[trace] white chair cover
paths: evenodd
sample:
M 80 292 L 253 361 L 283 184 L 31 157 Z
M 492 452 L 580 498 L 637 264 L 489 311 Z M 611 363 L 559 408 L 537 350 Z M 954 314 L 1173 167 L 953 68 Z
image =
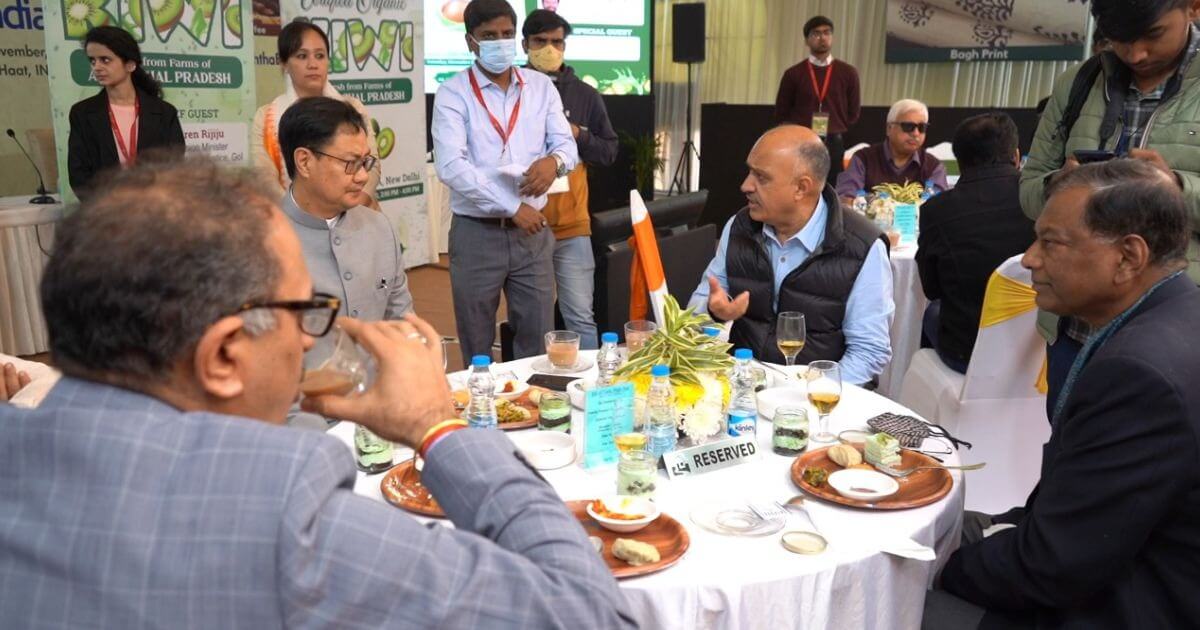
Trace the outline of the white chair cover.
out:
M 966 376 L 958 374 L 944 365 L 932 349 L 921 350 L 915 356 L 905 376 L 899 402 L 933 422 L 941 425 L 955 436 L 974 445 L 971 450 L 960 454 L 965 462 L 988 462 L 988 468 L 967 474 L 966 508 L 994 514 L 1023 503 L 1039 478 L 1042 446 L 1049 436 L 1050 429 L 1045 410 L 1046 398 L 1037 389 L 1036 384 L 1045 357 L 1044 342 L 1036 331 L 1036 311 L 1030 303 L 1028 310 L 980 330 Z M 998 274 L 1027 286 L 1031 285 L 1029 271 L 1020 266 L 1019 255 L 1006 260 L 997 270 Z M 990 290 L 984 304 L 998 299 Z

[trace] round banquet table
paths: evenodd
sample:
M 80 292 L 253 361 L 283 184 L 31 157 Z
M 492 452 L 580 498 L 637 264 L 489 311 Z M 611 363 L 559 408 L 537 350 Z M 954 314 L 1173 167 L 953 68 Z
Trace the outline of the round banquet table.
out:
M 45 352 L 48 348 L 48 338 L 40 304 L 39 286 L 46 259 L 39 246 L 49 249 L 55 237 L 53 223 L 62 218 L 65 206 L 58 204 L 33 205 L 28 203 L 29 195 L 0 198 L 0 353 L 15 355 L 27 355 Z
M 895 400 L 899 399 L 904 376 L 915 354 L 920 348 L 921 332 L 924 313 L 929 302 L 924 294 L 915 260 L 917 247 L 914 243 L 894 247 L 889 255 L 893 273 L 895 314 L 890 330 L 892 357 L 889 364 L 880 375 L 878 392 L 882 395 Z
M 748 501 L 783 500 L 800 493 L 789 477 L 792 458 L 775 455 L 770 448 L 771 423 L 759 418 L 759 459 L 728 468 L 668 481 L 663 470 L 655 499 L 662 511 L 679 521 L 688 531 L 692 545 L 677 564 L 657 573 L 620 581 L 632 611 L 646 628 L 915 628 L 920 626 L 925 593 L 943 562 L 959 543 L 964 495 L 961 472 L 951 471 L 955 486 L 946 497 L 930 505 L 913 509 L 884 512 L 842 507 L 809 497 L 805 503 L 809 516 L 830 544 L 824 553 L 811 556 L 791 554 L 781 546 L 779 533 L 759 538 L 731 537 L 711 533 L 694 524 L 689 515 L 694 507 L 717 502 L 743 505 Z M 564 500 L 587 499 L 615 491 L 615 468 L 585 470 L 577 463 L 542 473 Z M 867 418 L 883 412 L 912 413 L 890 400 L 854 386 L 845 386 L 842 400 L 829 419 L 834 431 L 863 427 Z M 937 551 L 935 562 L 906 559 L 879 551 L 880 538 L 908 537 Z M 354 492 L 382 501 L 380 486 L 382 476 L 359 473 Z M 533 358 L 493 366 L 496 374 L 510 371 L 522 380 L 532 374 Z M 352 449 L 353 425 L 343 422 L 328 431 Z M 792 513 L 783 530 L 811 529 L 807 518 Z M 581 434 L 582 412 L 574 410 L 572 434 Z M 465 384 L 466 372 L 449 375 L 452 386 Z M 409 448 L 396 448 L 396 462 L 412 457 Z M 941 456 L 949 465 L 958 463 L 958 455 Z M 594 367 L 580 376 L 595 377 Z M 815 410 L 808 408 L 815 423 Z

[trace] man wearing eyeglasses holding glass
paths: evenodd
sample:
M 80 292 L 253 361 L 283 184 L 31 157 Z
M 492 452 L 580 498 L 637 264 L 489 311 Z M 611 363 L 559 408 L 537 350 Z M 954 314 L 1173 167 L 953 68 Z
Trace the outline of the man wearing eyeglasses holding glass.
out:
M 901 185 L 913 182 L 923 184 L 930 180 L 939 192 L 949 189 L 944 165 L 935 157 L 924 150 L 929 122 L 928 108 L 922 103 L 908 98 L 893 103 L 887 115 L 886 140 L 872 145 L 855 153 L 846 171 L 839 175 L 837 181 L 837 194 L 847 205 L 851 204 L 858 190 L 871 191 L 876 185 L 892 183 Z
M 366 321 L 397 320 L 414 310 L 407 281 L 399 242 L 389 221 L 383 215 L 357 203 L 377 157 L 370 155 L 366 131 L 361 115 L 347 103 L 324 96 L 301 99 L 286 111 L 280 120 L 279 139 L 287 171 L 293 183 L 279 204 L 297 232 L 316 290 L 340 299 L 340 314 Z M 327 423 L 308 414 L 293 414 L 291 424 L 325 430 Z M 318 357 L 328 354 L 321 348 L 311 356 Z
M 299 389 L 303 354 L 331 327 L 338 300 L 315 295 L 296 234 L 270 194 L 257 189 L 253 174 L 235 175 L 208 161 L 182 164 L 143 164 L 115 175 L 59 227 L 41 287 L 52 358 L 65 374 L 35 411 L 0 405 L 0 617 L 10 627 L 25 619 L 46 626 L 233 628 L 636 628 L 617 583 L 575 517 L 500 431 L 458 430 L 436 331 L 416 316 L 385 322 L 340 321 L 347 333 L 373 356 L 378 366 L 376 382 L 359 396 L 305 399 L 311 410 L 361 424 L 382 437 L 419 449 L 425 459 L 422 479 L 455 527 L 426 526 L 402 511 L 354 493 L 356 474 L 349 448 L 329 435 L 280 426 Z

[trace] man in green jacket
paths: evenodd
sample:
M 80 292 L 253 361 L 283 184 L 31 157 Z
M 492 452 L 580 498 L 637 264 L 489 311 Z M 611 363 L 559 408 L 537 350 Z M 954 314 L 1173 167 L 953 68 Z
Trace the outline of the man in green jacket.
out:
M 1192 233 L 1188 254 L 1190 278 L 1200 284 L 1200 63 L 1194 63 L 1200 47 L 1200 29 L 1194 23 L 1200 16 L 1200 0 L 1093 0 L 1091 8 L 1098 29 L 1109 38 L 1111 47 L 1100 55 L 1101 70 L 1087 93 L 1076 121 L 1067 130 L 1063 124 L 1074 82 L 1083 65 L 1070 69 L 1059 78 L 1035 135 L 1030 154 L 1021 176 L 1020 197 L 1024 213 L 1035 221 L 1043 211 L 1045 184 L 1059 173 L 1077 167 L 1076 151 L 1110 151 L 1120 158 L 1147 160 L 1173 177 L 1182 189 L 1188 204 Z M 1057 395 L 1083 342 L 1092 333 L 1085 323 L 1072 319 L 1060 320 L 1044 312 L 1039 319 L 1039 328 L 1048 341 L 1048 409 L 1053 409 Z

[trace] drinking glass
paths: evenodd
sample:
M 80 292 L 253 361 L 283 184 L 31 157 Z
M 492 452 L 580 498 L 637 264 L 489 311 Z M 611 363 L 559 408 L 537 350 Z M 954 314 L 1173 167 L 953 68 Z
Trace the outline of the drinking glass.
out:
M 646 342 L 657 330 L 658 326 L 655 322 L 646 320 L 635 320 L 626 323 L 624 327 L 626 344 L 628 355 L 632 355 L 642 348 Z
M 617 470 L 617 495 L 652 497 L 656 489 L 657 473 L 657 458 L 645 450 L 631 450 L 620 452 Z
M 839 402 L 842 389 L 840 366 L 836 361 L 822 361 L 810 362 L 806 376 L 807 382 L 808 401 L 816 408 L 819 415 L 819 430 L 810 437 L 813 442 L 832 442 L 836 440 L 836 436 L 829 431 L 828 417 Z
M 305 369 L 300 385 L 301 392 L 307 397 L 313 397 L 325 395 L 346 395 L 356 390 L 362 391 L 366 383 L 367 367 L 365 358 L 355 343 L 341 327 L 335 327 L 331 334 L 319 340 L 305 356 L 305 365 L 314 367 Z
M 555 368 L 564 369 L 571 369 L 577 364 L 580 341 L 580 336 L 577 332 L 565 331 L 552 331 L 545 334 L 545 343 L 546 353 L 549 361 Z
M 301 391 L 305 396 L 342 395 L 363 391 L 366 387 L 372 371 L 372 362 L 343 329 L 339 327 L 320 341 L 329 340 L 314 347 L 305 358 L 309 365 L 315 364 L 314 368 L 305 370 L 300 386 Z M 376 474 L 390 469 L 393 464 L 393 445 L 360 425 L 356 425 L 354 434 L 355 458 L 357 467 L 368 474 Z
M 784 357 L 788 366 L 794 365 L 795 359 L 804 347 L 806 339 L 805 315 L 798 312 L 783 312 L 778 314 L 776 329 L 777 346 Z
M 539 402 L 539 410 L 538 429 L 564 432 L 569 433 L 571 422 L 571 407 L 569 399 L 565 392 L 547 391 L 542 393 Z

